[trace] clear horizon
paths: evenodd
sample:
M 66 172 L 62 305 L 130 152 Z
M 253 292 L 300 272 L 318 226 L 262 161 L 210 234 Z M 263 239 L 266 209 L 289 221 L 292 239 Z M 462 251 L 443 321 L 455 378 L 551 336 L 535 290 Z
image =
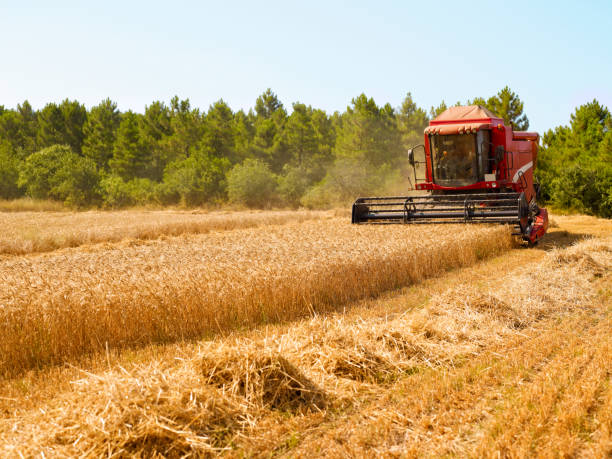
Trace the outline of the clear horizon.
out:
M 154 100 L 168 101 L 175 95 L 190 99 L 193 106 L 204 110 L 221 98 L 234 110 L 253 108 L 256 97 L 270 86 L 288 110 L 298 101 L 329 112 L 344 111 L 354 97 L 363 92 L 381 105 L 388 103 L 397 108 L 409 91 L 418 105 L 427 110 L 444 100 L 449 105 L 479 96 L 488 98 L 507 85 L 521 98 L 532 130 L 542 132 L 567 123 L 576 107 L 595 99 L 612 109 L 612 3 L 600 1 L 577 4 L 569 2 L 521 2 L 513 4 L 436 2 L 434 6 L 401 2 L 324 2 L 294 3 L 276 1 L 258 5 L 247 2 L 216 3 L 178 2 L 171 6 L 162 2 L 108 2 L 91 6 L 75 1 L 63 1 L 51 6 L 40 1 L 2 7 L 0 40 L 3 44 L 3 64 L 0 76 L 0 104 L 12 109 L 27 99 L 38 110 L 48 103 L 70 98 L 91 107 L 109 96 L 123 110 L 141 111 Z

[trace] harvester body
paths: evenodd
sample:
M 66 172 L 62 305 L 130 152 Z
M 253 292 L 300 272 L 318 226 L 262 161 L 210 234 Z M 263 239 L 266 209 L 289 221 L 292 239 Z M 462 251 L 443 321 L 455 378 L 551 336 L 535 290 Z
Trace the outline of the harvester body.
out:
M 513 131 L 512 127 L 505 125 L 503 120 L 481 106 L 452 107 L 430 122 L 424 133 L 424 144 L 409 150 L 408 157 L 414 176 L 414 190 L 421 191 L 410 196 L 401 196 L 358 198 L 353 205 L 352 223 L 503 223 L 513 225 L 517 233 L 530 243 L 536 243 L 546 232 L 548 224 L 547 210 L 537 206 L 538 185 L 534 181 L 533 172 L 537 162 L 538 133 Z

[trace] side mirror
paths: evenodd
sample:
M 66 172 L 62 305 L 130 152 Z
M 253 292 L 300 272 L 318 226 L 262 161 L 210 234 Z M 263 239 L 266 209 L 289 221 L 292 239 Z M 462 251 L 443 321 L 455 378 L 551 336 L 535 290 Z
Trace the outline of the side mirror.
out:
M 504 159 L 505 150 L 503 146 L 502 145 L 498 145 L 495 149 L 495 154 L 496 162 L 499 163 Z
M 408 160 L 410 164 L 410 165 L 414 166 L 415 164 L 414 158 L 414 154 L 413 149 L 409 149 L 408 152 Z

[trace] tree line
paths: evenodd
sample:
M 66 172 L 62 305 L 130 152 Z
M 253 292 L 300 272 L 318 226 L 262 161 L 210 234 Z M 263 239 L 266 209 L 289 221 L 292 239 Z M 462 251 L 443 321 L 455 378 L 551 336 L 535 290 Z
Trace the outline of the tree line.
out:
M 107 98 L 89 110 L 77 101 L 65 100 L 58 104 L 51 102 L 36 112 L 27 101 L 11 110 L 0 105 L 0 198 L 11 199 L 24 196 L 61 201 L 70 206 L 115 208 L 145 204 L 199 206 L 233 202 L 252 207 L 279 206 L 321 207 L 352 199 L 358 195 L 395 190 L 405 192 L 409 186 L 406 149 L 423 142 L 423 130 L 429 120 L 448 108 L 445 102 L 428 110 L 418 107 L 408 92 L 401 106 L 379 105 L 364 93 L 353 99 L 345 111 L 330 114 L 299 102 L 293 103 L 290 114 L 276 95 L 269 88 L 255 100 L 254 109 L 234 111 L 221 99 L 204 112 L 175 96 L 168 105 L 158 100 L 145 107 L 144 113 L 120 112 L 115 102 Z M 529 126 L 520 98 L 507 87 L 488 99 L 476 98 L 467 102 L 485 105 L 519 130 Z M 541 176 L 548 199 L 567 199 L 558 192 L 563 186 L 552 184 L 557 162 L 549 159 L 557 150 L 571 148 L 557 140 L 568 135 L 551 131 L 545 138 L 546 152 Z M 572 173 L 586 173 L 584 168 Z
M 536 172 L 542 186 L 542 198 L 561 207 L 608 218 L 612 218 L 612 117 L 607 107 L 601 105 L 596 99 L 577 108 L 571 116 L 569 125 L 557 127 L 546 132 L 543 136 Z

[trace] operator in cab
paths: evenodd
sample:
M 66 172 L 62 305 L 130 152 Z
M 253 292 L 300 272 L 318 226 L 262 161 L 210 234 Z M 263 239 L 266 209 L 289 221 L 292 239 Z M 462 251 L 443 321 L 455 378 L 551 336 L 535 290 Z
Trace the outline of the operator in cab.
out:
M 474 183 L 477 178 L 477 168 L 475 146 L 474 140 L 470 136 L 449 135 L 433 137 L 433 148 L 436 167 L 435 170 L 435 180 L 444 186 L 455 186 L 468 185 Z

